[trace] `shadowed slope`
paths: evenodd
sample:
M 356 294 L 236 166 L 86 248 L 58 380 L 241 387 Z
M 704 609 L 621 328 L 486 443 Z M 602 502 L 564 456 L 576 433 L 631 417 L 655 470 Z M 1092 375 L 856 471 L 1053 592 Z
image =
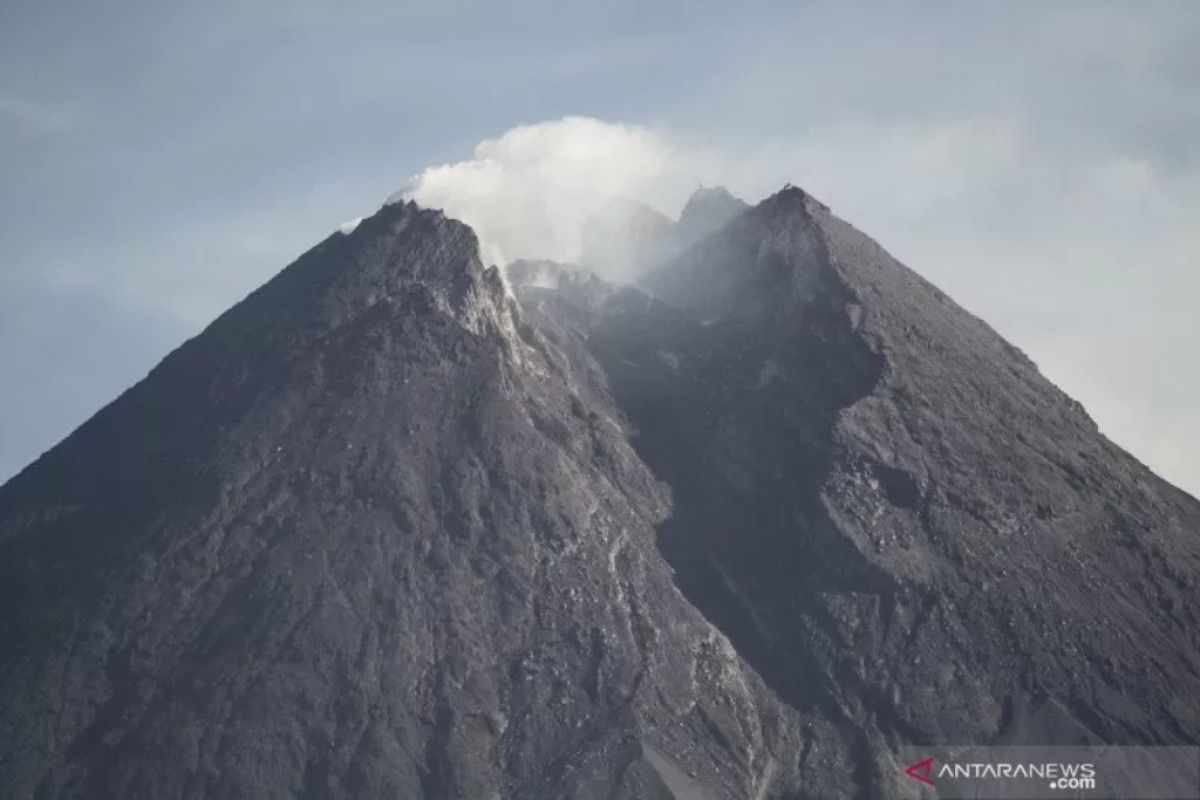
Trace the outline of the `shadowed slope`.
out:
M 553 306 L 542 291 L 538 302 L 585 329 L 588 349 L 605 369 L 620 407 L 634 423 L 637 452 L 673 488 L 674 512 L 659 528 L 659 541 L 682 589 L 789 705 L 835 724 L 857 760 L 857 782 L 871 797 L 899 790 L 890 753 L 901 743 L 1025 742 L 1192 743 L 1200 740 L 1200 647 L 1194 610 L 1200 584 L 1200 506 L 1102 437 L 1080 407 L 1041 376 L 1031 362 L 986 326 L 798 189 L 786 189 L 702 241 L 644 281 L 646 292 L 603 290 L 580 279 L 566 279 Z

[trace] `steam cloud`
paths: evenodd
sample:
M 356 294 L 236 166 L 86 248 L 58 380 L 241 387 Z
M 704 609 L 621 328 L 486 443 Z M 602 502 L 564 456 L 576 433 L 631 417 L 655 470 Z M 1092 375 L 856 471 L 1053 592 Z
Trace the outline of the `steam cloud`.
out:
M 518 259 L 544 258 L 570 262 L 581 255 L 583 226 L 589 218 L 621 201 L 660 194 L 663 182 L 671 179 L 676 155 L 660 135 L 640 126 L 610 123 L 590 118 L 571 116 L 559 120 L 515 127 L 497 138 L 480 142 L 469 160 L 426 168 L 391 200 L 410 199 L 425 207 L 437 208 L 471 226 L 479 237 L 484 261 L 504 265 Z

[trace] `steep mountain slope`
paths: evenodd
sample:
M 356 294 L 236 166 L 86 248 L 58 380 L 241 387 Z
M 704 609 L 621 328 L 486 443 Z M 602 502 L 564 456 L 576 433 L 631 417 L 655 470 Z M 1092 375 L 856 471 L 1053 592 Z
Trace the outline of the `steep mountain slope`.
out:
M 859 764 L 858 782 L 873 794 L 887 791 L 889 742 L 1194 743 L 1200 740 L 1200 631 L 1194 611 L 1200 590 L 1200 505 L 1103 438 L 1081 407 L 1050 384 L 1020 352 L 814 200 L 793 187 L 769 199 L 646 279 L 646 294 L 569 280 L 556 292 L 523 288 L 524 303 L 577 329 L 609 376 L 616 399 L 635 425 L 637 451 L 673 488 L 674 513 L 660 528 L 660 544 L 686 593 L 789 705 L 838 725 Z
M 661 797 L 747 797 L 768 772 L 799 773 L 798 713 L 776 703 L 728 645 L 680 596 L 654 544 L 653 525 L 667 513 L 668 496 L 631 451 L 598 372 L 573 371 L 539 334 L 519 328 L 495 270 L 483 270 L 470 229 L 435 213 L 404 205 L 385 208 L 347 237 L 336 233 L 170 356 L 144 380 L 0 490 L 0 772 L 4 797 Z
M 757 478 L 751 491 L 783 500 L 807 477 L 764 455 L 773 440 L 788 459 L 814 441 L 812 406 L 833 411 L 815 488 L 806 528 L 831 530 L 862 576 L 832 598 L 807 593 L 826 620 L 813 646 L 826 639 L 853 659 L 824 666 L 841 683 L 882 699 L 873 710 L 900 733 L 922 738 L 973 740 L 1009 733 L 1057 738 L 1067 726 L 1107 742 L 1200 741 L 1200 631 L 1195 614 L 1200 568 L 1200 503 L 1164 482 L 1101 435 L 1083 409 L 1040 375 L 1032 363 L 986 326 L 797 189 L 772 197 L 685 264 L 670 266 L 650 281 L 659 295 L 765 349 L 753 388 L 716 427 L 715 447 L 743 455 L 736 465 Z M 781 581 L 779 602 L 796 592 Z
M 632 289 L 616 289 L 582 272 L 534 262 L 512 270 L 519 310 L 466 226 L 406 203 L 387 206 L 348 235 L 334 234 L 170 356 L 146 378 L 0 490 L 0 797 L 114 797 L 739 798 L 906 796 L 893 754 L 901 743 L 1005 741 L 1197 742 L 1200 738 L 1200 648 L 1196 623 L 1200 506 L 1103 439 L 1085 413 L 998 336 L 799 190 L 789 189 L 730 219 Z

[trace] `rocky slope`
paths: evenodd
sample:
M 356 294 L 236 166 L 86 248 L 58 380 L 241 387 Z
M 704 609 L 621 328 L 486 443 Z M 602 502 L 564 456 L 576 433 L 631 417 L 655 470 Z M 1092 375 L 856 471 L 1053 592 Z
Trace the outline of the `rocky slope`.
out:
M 892 752 L 902 743 L 1020 740 L 1167 743 L 1200 741 L 1200 647 L 1196 623 L 1200 506 L 1106 441 L 1083 412 L 997 335 L 803 193 L 791 188 L 728 220 L 630 290 L 545 263 L 514 270 L 518 307 L 464 225 L 406 203 L 387 206 L 348 235 L 334 234 L 171 355 L 148 376 L 0 490 L 0 796 L 11 797 L 787 798 L 903 796 Z
M 786 704 L 834 724 L 857 766 L 856 782 L 866 796 L 905 791 L 889 758 L 895 743 L 1195 743 L 1200 740 L 1200 632 L 1195 613 L 1200 587 L 1200 505 L 1105 439 L 1081 407 L 1047 381 L 1023 354 L 801 190 L 790 188 L 769 199 L 644 280 L 642 290 L 616 290 L 590 278 L 564 278 L 558 290 L 520 288 L 527 311 L 575 332 L 609 377 L 616 401 L 633 422 L 638 453 L 673 488 L 673 515 L 659 527 L 659 543 L 687 597 L 722 631 Z
M 519 323 L 494 269 L 483 269 L 469 228 L 413 206 L 390 206 L 346 237 L 336 233 L 173 354 L 148 377 L 0 490 L 0 653 L 0 769 L 5 797 L 745 797 L 775 772 L 800 774 L 799 714 L 779 705 L 723 637 L 680 596 L 654 543 L 654 526 L 669 514 L 669 494 L 633 453 L 598 369 L 577 369 L 538 333 Z

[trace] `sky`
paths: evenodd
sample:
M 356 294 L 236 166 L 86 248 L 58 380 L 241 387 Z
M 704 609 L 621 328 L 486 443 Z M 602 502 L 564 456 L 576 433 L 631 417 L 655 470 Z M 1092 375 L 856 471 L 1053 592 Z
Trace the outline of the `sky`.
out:
M 369 2 L 39 3 L 3 0 L 0 17 L 0 481 L 12 475 L 137 380 L 187 337 L 348 219 L 371 213 L 393 192 L 417 185 L 434 165 L 470 162 L 488 142 L 503 149 L 517 131 L 562 132 L 563 118 L 591 118 L 598 136 L 648 140 L 675 182 L 655 200 L 673 214 L 683 185 L 722 183 L 752 202 L 791 182 L 808 190 L 1022 348 L 1050 378 L 1083 403 L 1106 434 L 1170 481 L 1199 493 L 1200 287 L 1200 4 L 1193 2 L 728 2 Z

